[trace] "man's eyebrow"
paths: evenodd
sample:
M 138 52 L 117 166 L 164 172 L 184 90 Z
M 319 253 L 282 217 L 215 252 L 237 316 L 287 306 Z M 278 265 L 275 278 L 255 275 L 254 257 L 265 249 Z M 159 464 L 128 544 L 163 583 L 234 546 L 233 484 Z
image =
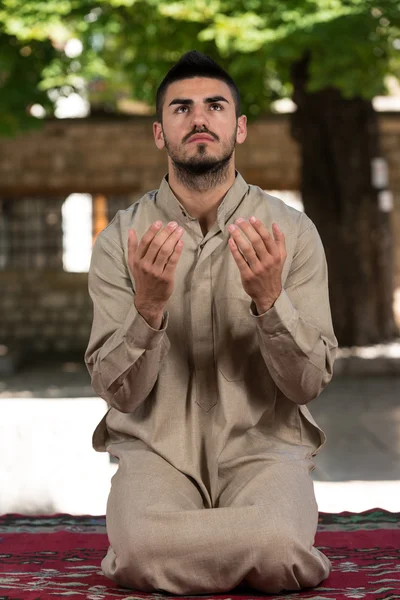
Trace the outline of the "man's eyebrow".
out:
M 215 96 L 209 97 L 205 99 L 205 103 L 224 102 L 228 103 L 229 105 L 229 101 L 224 97 L 220 95 Z
M 170 102 L 169 106 L 177 104 L 189 105 L 193 104 L 193 100 L 180 98 L 175 98 Z
M 183 105 L 191 105 L 194 103 L 192 99 L 179 98 L 175 98 L 170 102 L 169 106 L 178 104 Z M 225 102 L 229 104 L 229 101 L 224 97 L 220 95 L 209 97 L 208 97 L 204 99 L 204 103 Z

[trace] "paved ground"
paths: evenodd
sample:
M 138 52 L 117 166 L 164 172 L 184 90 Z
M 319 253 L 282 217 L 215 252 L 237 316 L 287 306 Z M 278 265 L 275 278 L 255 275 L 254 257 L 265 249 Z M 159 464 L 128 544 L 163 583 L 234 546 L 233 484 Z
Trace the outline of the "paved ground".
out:
M 382 367 L 374 359 L 361 366 L 353 362 L 352 374 L 342 374 L 350 371 L 348 360 L 339 366 L 339 371 L 319 397 L 307 406 L 327 435 L 328 441 L 318 457 L 318 463 L 314 473 L 314 479 L 324 481 L 373 480 L 400 480 L 400 367 L 396 376 L 392 361 L 388 361 L 387 373 L 382 373 Z M 89 398 L 95 396 L 91 387 L 89 373 L 79 356 L 59 362 L 49 359 L 26 367 L 14 374 L 0 379 L 0 398 Z
M 400 480 L 400 376 L 388 375 L 389 376 L 336 376 L 322 393 L 319 398 L 308 405 L 315 419 L 326 433 L 328 438 L 326 445 L 321 451 L 314 474 L 315 479 L 325 481 L 367 480 L 371 481 L 388 480 Z
M 40 358 L 37 362 L 33 361 L 29 364 L 22 365 L 16 372 L 5 375 L 0 375 L 0 398 L 18 397 L 33 398 L 60 398 L 91 397 L 95 395 L 91 386 L 90 378 L 82 357 L 77 356 L 54 359 L 50 356 Z
M 0 449 L 6 454 L 11 446 L 14 450 L 7 465 L 0 468 L 0 489 L 0 513 L 16 509 L 21 512 L 37 512 L 53 510 L 77 512 L 104 513 L 110 479 L 116 465 L 110 465 L 106 455 L 99 455 L 90 448 L 90 437 L 92 429 L 105 409 L 105 403 L 94 396 L 88 373 L 81 357 L 69 358 L 55 362 L 49 359 L 25 367 L 15 374 L 0 378 L 0 403 L 3 413 Z M 307 406 L 328 437 L 328 441 L 317 458 L 317 465 L 313 474 L 320 511 L 363 510 L 377 506 L 400 511 L 400 374 L 399 359 L 395 351 L 393 356 L 365 358 L 351 356 L 339 360 L 333 379 L 318 399 Z M 58 464 L 65 466 L 58 469 L 70 472 L 70 483 L 65 489 L 64 496 L 71 490 L 71 501 L 65 503 L 49 489 L 64 489 L 54 482 Z M 31 456 L 40 448 L 42 459 L 40 469 L 35 476 L 36 464 Z M 38 479 L 46 490 L 47 504 L 39 501 Z M 82 479 L 86 479 L 85 502 L 76 500 L 83 494 Z M 25 417 L 24 424 L 17 424 L 22 413 Z M 94 487 L 97 480 L 101 480 L 101 490 Z M 79 418 L 79 429 L 74 425 Z M 57 404 L 50 399 L 60 399 Z M 85 473 L 95 474 L 88 478 Z

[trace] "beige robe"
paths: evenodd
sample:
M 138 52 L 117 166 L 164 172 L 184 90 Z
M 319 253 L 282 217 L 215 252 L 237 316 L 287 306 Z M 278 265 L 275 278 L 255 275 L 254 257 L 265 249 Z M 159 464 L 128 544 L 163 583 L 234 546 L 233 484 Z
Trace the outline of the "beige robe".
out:
M 174 195 L 165 176 L 159 189 L 148 193 L 126 210 L 120 210 L 98 237 L 93 249 L 88 286 L 94 308 L 93 324 L 85 358 L 95 392 L 107 401 L 109 410 L 94 432 L 93 445 L 98 452 L 107 450 L 121 461 L 114 479 L 106 515 L 111 548 L 102 565 L 106 575 L 127 586 L 145 590 L 162 590 L 177 594 L 224 592 L 243 581 L 265 592 L 316 585 L 330 573 L 330 562 L 312 546 L 317 522 L 317 509 L 309 472 L 314 466 L 312 460 L 327 439 L 304 405 L 318 396 L 331 378 L 337 343 L 332 326 L 328 294 L 327 268 L 323 246 L 315 226 L 307 216 L 255 186 L 248 185 L 239 174 L 218 208 L 216 222 L 204 237 L 198 219 L 192 217 Z M 135 281 L 127 266 L 128 228 L 134 228 L 139 241 L 157 218 L 165 225 L 173 219 L 184 227 L 184 247 L 176 269 L 173 294 L 168 301 L 159 331 L 150 327 L 134 306 Z M 260 315 L 242 285 L 239 270 L 228 246 L 228 226 L 240 216 L 247 219 L 255 214 L 270 231 L 274 220 L 285 234 L 287 253 L 282 275 L 283 290 L 271 309 Z M 262 531 L 259 512 L 256 517 L 249 506 L 258 492 L 265 501 L 260 504 L 279 531 L 292 519 L 289 536 L 277 536 L 294 552 L 276 565 L 276 538 L 269 527 L 258 543 L 260 564 L 253 548 L 255 531 Z M 243 529 L 239 544 L 227 535 L 236 528 Z M 225 492 L 235 482 L 235 492 Z M 154 539 L 151 547 L 142 540 Z

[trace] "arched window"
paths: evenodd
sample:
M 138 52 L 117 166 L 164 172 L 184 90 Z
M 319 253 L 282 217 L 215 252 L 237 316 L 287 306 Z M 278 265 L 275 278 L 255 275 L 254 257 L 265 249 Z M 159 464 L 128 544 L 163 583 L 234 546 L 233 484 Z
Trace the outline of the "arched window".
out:
M 72 272 L 88 272 L 89 268 L 92 249 L 92 198 L 91 194 L 74 193 L 68 196 L 62 206 L 63 255 L 63 267 L 65 271 Z

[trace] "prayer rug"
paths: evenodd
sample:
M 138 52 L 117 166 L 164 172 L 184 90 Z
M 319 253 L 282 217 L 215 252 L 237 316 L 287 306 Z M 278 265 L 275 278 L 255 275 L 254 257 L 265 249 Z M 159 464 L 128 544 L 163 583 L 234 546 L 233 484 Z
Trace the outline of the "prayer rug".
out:
M 100 564 L 108 546 L 104 516 L 73 516 L 66 514 L 43 516 L 26 516 L 11 514 L 0 517 L 0 600 L 54 600 L 61 598 L 88 600 L 139 600 L 143 599 L 200 597 L 205 599 L 244 600 L 266 596 L 250 588 L 237 588 L 225 594 L 193 596 L 175 596 L 163 593 L 148 594 L 122 588 L 105 578 L 101 573 Z M 278 595 L 268 595 L 268 599 L 313 600 L 400 600 L 400 513 L 392 513 L 377 508 L 359 513 L 344 512 L 337 514 L 320 513 L 315 545 L 329 557 L 333 564 L 333 570 L 329 578 L 316 588 L 295 592 L 284 592 Z

